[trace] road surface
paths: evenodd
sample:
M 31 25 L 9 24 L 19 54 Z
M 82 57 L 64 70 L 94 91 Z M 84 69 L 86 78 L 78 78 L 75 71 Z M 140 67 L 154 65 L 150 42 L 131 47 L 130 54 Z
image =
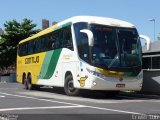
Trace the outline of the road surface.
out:
M 129 119 L 133 120 L 144 119 L 160 120 L 160 96 L 154 95 L 150 95 L 130 94 L 122 93 L 114 97 L 106 97 L 104 94 L 90 91 L 85 91 L 86 93 L 79 96 L 74 97 L 66 96 L 63 91 L 63 90 L 55 88 L 42 88 L 39 90 L 34 90 L 30 91 L 23 89 L 23 85 L 16 83 L 0 83 L 0 119 L 4 120 L 5 118 L 9 120 L 14 120 L 12 119 L 19 120 L 30 120 L 34 119 L 39 120 L 49 120 L 53 118 L 57 119 L 74 120 L 91 120 L 89 119 L 98 120 L 106 120 L 106 119 L 110 120 L 114 119 L 119 120 L 124 119 L 129 120 Z

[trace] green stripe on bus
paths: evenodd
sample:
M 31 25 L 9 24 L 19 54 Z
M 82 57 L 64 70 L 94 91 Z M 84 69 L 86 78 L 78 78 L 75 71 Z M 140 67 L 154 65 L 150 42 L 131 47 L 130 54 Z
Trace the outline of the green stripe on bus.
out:
M 49 63 L 53 54 L 53 51 L 48 51 L 45 56 L 43 64 L 41 69 L 40 76 L 39 75 L 38 79 L 42 79 L 46 74 L 49 66 Z
M 72 24 L 71 22 L 64 24 L 56 27 L 54 30 L 55 31 L 68 26 Z
M 41 72 L 40 78 L 45 79 L 50 79 L 54 73 L 56 67 L 59 59 L 60 54 L 62 50 L 63 49 L 59 49 L 52 51 L 52 53 L 48 52 L 47 53 L 46 58 L 44 62 L 42 67 Z M 47 69 L 42 69 L 45 68 Z

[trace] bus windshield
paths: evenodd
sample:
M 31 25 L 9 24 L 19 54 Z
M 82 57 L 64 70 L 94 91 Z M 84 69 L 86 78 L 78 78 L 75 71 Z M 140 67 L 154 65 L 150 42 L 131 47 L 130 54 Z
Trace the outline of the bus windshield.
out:
M 101 67 L 106 67 L 107 69 L 114 68 L 128 68 L 132 67 L 141 66 L 142 62 L 141 61 L 141 46 L 138 34 L 135 28 L 123 28 L 107 26 L 103 25 L 91 24 L 84 23 L 80 23 L 74 26 L 77 41 L 78 49 L 79 54 L 80 58 L 94 66 Z M 90 60 L 89 54 L 88 49 L 89 51 L 88 40 L 87 35 L 78 31 L 82 29 L 90 29 L 92 32 L 94 36 L 94 45 L 92 48 L 92 60 Z

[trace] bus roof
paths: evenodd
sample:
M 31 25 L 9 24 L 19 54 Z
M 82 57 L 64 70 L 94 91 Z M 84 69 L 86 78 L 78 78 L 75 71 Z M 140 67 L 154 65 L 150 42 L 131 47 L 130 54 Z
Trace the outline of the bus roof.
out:
M 103 17 L 89 16 L 77 16 L 73 17 L 58 23 L 57 24 L 50 27 L 44 30 L 43 30 L 36 34 L 21 41 L 19 42 L 22 43 L 30 40 L 41 36 L 51 32 L 58 29 L 64 27 L 62 26 L 66 26 L 65 24 L 81 22 L 86 22 L 90 23 L 101 24 L 111 26 L 123 27 L 134 28 L 134 25 L 128 22 L 116 19 Z

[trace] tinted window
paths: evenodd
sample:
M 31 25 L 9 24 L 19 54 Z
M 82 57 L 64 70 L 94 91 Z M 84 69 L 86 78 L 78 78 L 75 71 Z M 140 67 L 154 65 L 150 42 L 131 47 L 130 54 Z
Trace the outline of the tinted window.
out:
M 67 48 L 73 50 L 73 45 L 71 31 L 71 26 L 70 26 L 63 28 L 59 30 L 52 32 L 46 35 L 40 36 L 40 37 L 30 41 L 28 41 L 19 45 L 18 55 L 19 54 L 21 56 L 37 53 L 38 53 L 51 50 L 62 48 Z
M 26 43 L 23 43 L 19 45 L 19 47 L 18 52 L 20 56 L 23 56 L 27 54 L 27 47 Z
M 35 48 L 34 53 L 37 53 L 41 51 L 41 45 L 42 43 L 40 38 L 39 38 L 35 40 Z
M 62 41 L 62 43 L 63 47 L 73 50 L 73 45 L 71 33 L 71 29 L 68 27 L 64 29 L 63 33 L 64 37 Z
M 28 49 L 26 54 L 32 54 L 34 49 L 34 42 L 36 41 L 30 41 L 28 42 L 27 43 L 27 47 Z

